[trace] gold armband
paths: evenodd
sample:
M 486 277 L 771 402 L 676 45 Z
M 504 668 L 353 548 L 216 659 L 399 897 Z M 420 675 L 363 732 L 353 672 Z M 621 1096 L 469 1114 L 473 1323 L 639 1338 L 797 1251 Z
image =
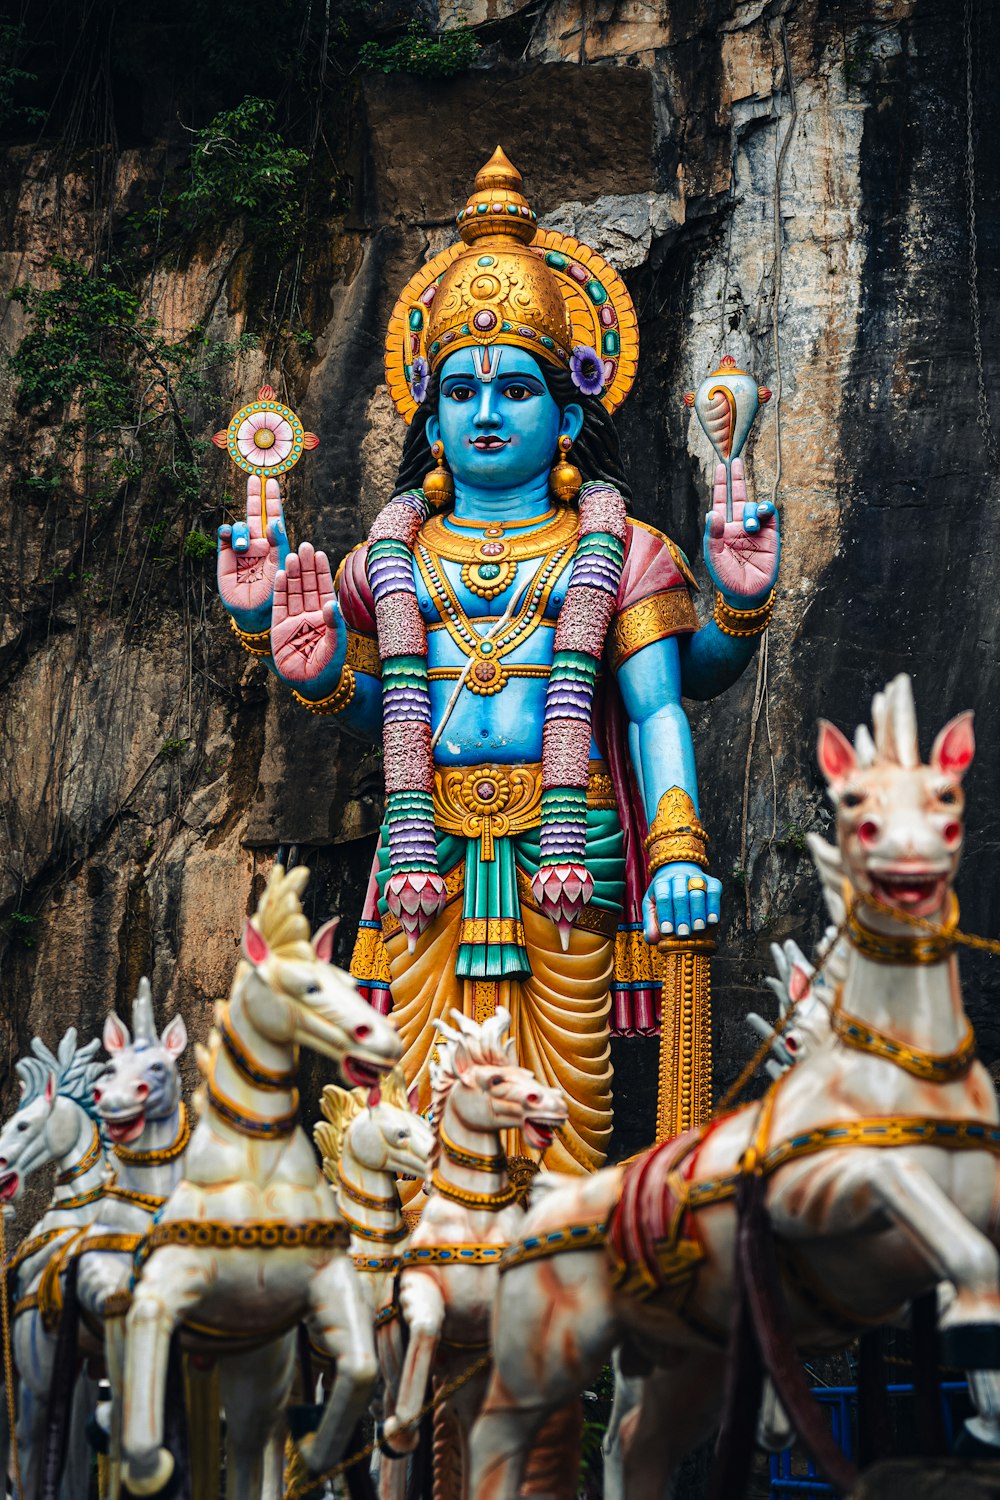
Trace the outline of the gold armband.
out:
M 319 715 L 331 715 L 344 711 L 354 696 L 356 681 L 353 669 L 345 664 L 336 688 L 329 696 L 320 700 L 310 700 L 294 689 L 292 695 L 297 702 L 312 713 Z
M 271 654 L 271 638 L 270 627 L 261 632 L 255 633 L 245 632 L 238 626 L 234 617 L 230 616 L 230 627 L 245 650 L 252 656 L 256 658 L 268 658 Z
M 709 837 L 699 819 L 690 796 L 680 787 L 674 786 L 663 794 L 644 846 L 647 854 L 650 876 L 667 864 L 678 862 L 693 863 L 708 869 L 707 846 Z
M 713 619 L 718 629 L 729 636 L 747 638 L 762 634 L 770 625 L 775 603 L 775 591 L 773 588 L 764 603 L 753 609 L 737 610 L 728 603 L 721 593 L 717 593 Z
M 350 629 L 347 633 L 346 665 L 376 678 L 381 678 L 382 672 L 381 659 L 376 638 Z

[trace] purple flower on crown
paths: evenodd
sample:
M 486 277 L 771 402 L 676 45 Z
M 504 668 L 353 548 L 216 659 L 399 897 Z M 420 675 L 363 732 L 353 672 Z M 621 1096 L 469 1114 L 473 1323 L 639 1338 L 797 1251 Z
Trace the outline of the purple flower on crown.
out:
M 412 362 L 411 373 L 410 392 L 413 400 L 419 405 L 424 401 L 428 388 L 430 371 L 427 360 L 421 356 L 416 356 Z
M 575 386 L 585 395 L 598 396 L 604 388 L 604 372 L 601 358 L 593 348 L 581 345 L 573 348 L 570 364 L 571 377 Z

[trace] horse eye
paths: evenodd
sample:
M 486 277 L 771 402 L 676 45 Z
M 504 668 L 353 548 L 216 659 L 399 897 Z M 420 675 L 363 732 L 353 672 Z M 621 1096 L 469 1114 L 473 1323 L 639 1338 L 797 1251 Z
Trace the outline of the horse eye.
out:
M 488 1086 L 492 1088 L 499 1086 L 503 1080 L 502 1075 L 494 1075 L 489 1079 Z
M 953 805 L 957 803 L 958 799 L 958 794 L 956 789 L 952 787 L 948 787 L 941 790 L 938 794 L 938 801 L 944 805 Z
M 20 1122 L 17 1127 L 18 1131 L 21 1132 L 27 1131 L 29 1128 L 28 1122 Z
M 155 1074 L 162 1075 L 166 1072 L 165 1066 L 162 1062 L 157 1061 L 150 1064 L 150 1071 Z
M 321 987 L 317 984 L 312 984 L 307 989 L 305 993 L 309 995 L 317 995 L 321 993 Z
M 861 805 L 865 800 L 864 794 L 854 791 L 847 791 L 841 795 L 841 801 L 842 805 L 848 808 L 855 808 Z

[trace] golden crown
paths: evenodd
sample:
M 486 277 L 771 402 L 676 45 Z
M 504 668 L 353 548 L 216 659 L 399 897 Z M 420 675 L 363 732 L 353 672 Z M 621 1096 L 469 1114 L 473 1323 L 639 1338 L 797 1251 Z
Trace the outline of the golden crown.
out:
M 385 350 L 386 379 L 396 407 L 408 422 L 422 400 L 428 377 L 449 355 L 463 348 L 501 343 L 520 347 L 559 368 L 573 370 L 575 358 L 596 353 L 600 373 L 589 387 L 611 411 L 624 400 L 634 380 L 638 351 L 637 323 L 631 298 L 619 275 L 594 251 L 560 232 L 538 229 L 536 217 L 521 191 L 522 176 L 499 148 L 476 176 L 473 194 L 457 217 L 460 241 L 434 257 L 411 279 L 398 300 L 390 321 Z

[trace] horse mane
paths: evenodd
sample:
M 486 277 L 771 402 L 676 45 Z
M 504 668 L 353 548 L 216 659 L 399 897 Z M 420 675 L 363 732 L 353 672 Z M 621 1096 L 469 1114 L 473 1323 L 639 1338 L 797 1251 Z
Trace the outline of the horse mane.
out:
M 43 1095 L 50 1075 L 55 1074 L 57 1093 L 79 1105 L 92 1120 L 97 1118 L 92 1096 L 93 1083 L 105 1064 L 95 1056 L 102 1046 L 98 1037 L 78 1049 L 76 1043 L 78 1031 L 70 1026 L 59 1043 L 55 1055 L 37 1036 L 31 1039 L 32 1056 L 17 1060 L 15 1070 L 25 1087 L 18 1107 L 22 1108 Z
M 281 864 L 275 863 L 254 915 L 251 920 L 274 954 L 280 958 L 311 961 L 315 956 L 310 940 L 310 925 L 302 910 L 300 898 L 310 874 L 306 866 L 298 866 L 287 873 Z
M 439 1018 L 436 1024 L 438 1031 L 444 1039 L 434 1049 L 430 1066 L 430 1077 L 432 1096 L 430 1120 L 434 1135 L 428 1166 L 428 1177 L 440 1161 L 440 1131 L 447 1100 L 460 1075 L 457 1064 L 460 1053 L 470 1065 L 493 1065 L 508 1066 L 514 1059 L 514 1040 L 508 1036 L 512 1016 L 504 1007 L 498 1007 L 494 1015 L 479 1024 L 455 1009 L 451 1011 L 454 1028 Z
M 872 704 L 873 739 L 866 726 L 858 726 L 855 738 L 855 748 L 860 766 L 871 766 L 877 762 L 893 764 L 910 770 L 921 763 L 918 740 L 916 712 L 911 678 L 902 672 L 890 682 L 884 691 L 875 694 Z

